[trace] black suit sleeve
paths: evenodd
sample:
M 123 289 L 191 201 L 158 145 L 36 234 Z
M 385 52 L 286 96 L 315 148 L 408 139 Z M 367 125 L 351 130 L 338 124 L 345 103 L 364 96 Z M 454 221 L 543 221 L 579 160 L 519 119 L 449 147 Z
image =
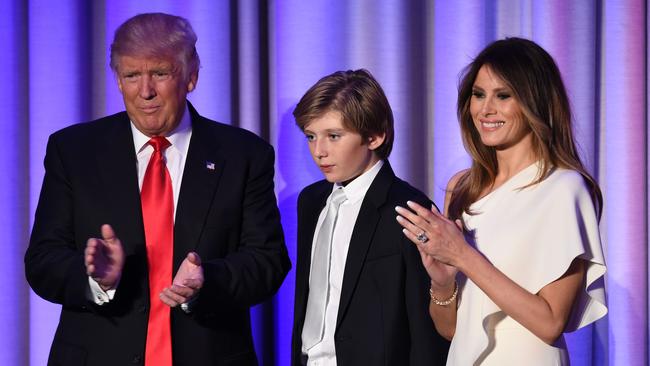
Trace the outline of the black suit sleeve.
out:
M 445 365 L 449 343 L 436 332 L 435 327 L 429 313 L 429 298 L 428 289 L 430 285 L 428 275 L 422 264 L 419 252 L 413 243 L 403 235 L 401 245 L 403 249 L 406 266 L 405 298 L 411 339 L 410 360 L 410 365 L 424 365 L 423 360 L 434 361 L 433 365 Z M 414 200 L 424 207 L 431 207 L 432 202 L 423 198 Z
M 308 253 L 304 244 L 309 242 L 309 238 L 313 238 L 313 232 L 309 232 L 312 226 L 306 224 L 305 216 L 307 212 L 306 207 L 308 200 L 306 190 L 302 190 L 299 195 L 297 201 L 297 260 L 295 273 L 294 312 L 294 317 L 292 331 L 291 365 L 296 366 L 301 365 L 300 359 L 302 346 L 302 330 L 305 316 L 308 287 L 309 268 L 311 263 Z M 309 230 L 306 226 L 310 226 Z
M 56 141 L 53 137 L 49 138 L 44 162 L 45 168 L 45 175 L 35 216 L 35 220 L 29 245 L 25 257 L 25 270 L 27 280 L 34 291 L 43 298 L 49 301 L 69 307 L 82 307 L 90 303 L 86 298 L 88 281 L 83 260 L 83 246 L 75 242 L 73 231 L 73 195 L 71 182 L 67 176 Z
M 280 219 L 274 192 L 274 153 L 271 145 L 264 145 L 250 161 L 245 184 L 241 215 L 241 226 L 238 249 L 221 259 L 215 259 L 204 264 L 205 285 L 199 299 L 201 303 L 221 304 L 228 303 L 235 306 L 249 306 L 262 302 L 277 291 L 291 266 L 285 245 Z

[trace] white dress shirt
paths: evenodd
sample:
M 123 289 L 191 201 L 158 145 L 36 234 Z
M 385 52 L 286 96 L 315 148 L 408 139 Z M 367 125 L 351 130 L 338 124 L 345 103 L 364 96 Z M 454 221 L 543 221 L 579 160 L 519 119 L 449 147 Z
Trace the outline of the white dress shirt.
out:
M 184 113 L 179 124 L 172 132 L 165 136 L 171 144 L 163 153 L 166 161 L 166 166 L 170 175 L 173 191 L 174 213 L 174 220 L 175 217 L 181 183 L 190 142 L 192 131 L 189 109 L 186 104 Z M 131 128 L 137 160 L 138 183 L 141 190 L 148 163 L 153 152 L 153 147 L 147 143 L 151 139 L 137 129 L 131 120 Z M 96 304 L 101 305 L 108 302 L 113 299 L 115 292 L 115 288 L 104 292 L 97 282 L 89 276 L 89 281 L 91 293 L 88 295 Z
M 308 366 L 336 366 L 336 358 L 334 338 L 342 285 L 348 250 L 353 231 L 365 194 L 383 165 L 383 161 L 381 160 L 370 169 L 345 186 L 334 184 L 333 191 L 342 187 L 347 199 L 341 205 L 338 212 L 338 216 L 332 238 L 331 259 L 329 279 L 329 296 L 327 300 L 325 313 L 324 334 L 322 341 L 307 350 L 303 344 L 302 352 L 308 356 Z M 315 229 L 315 233 L 319 232 L 326 215 L 331 199 L 331 194 L 325 206 L 321 212 Z M 315 244 L 317 234 L 313 235 L 312 249 Z M 304 324 L 303 329 L 307 328 L 311 324 Z M 314 251 L 312 250 L 311 264 L 313 259 Z M 328 296 L 324 292 L 321 296 Z

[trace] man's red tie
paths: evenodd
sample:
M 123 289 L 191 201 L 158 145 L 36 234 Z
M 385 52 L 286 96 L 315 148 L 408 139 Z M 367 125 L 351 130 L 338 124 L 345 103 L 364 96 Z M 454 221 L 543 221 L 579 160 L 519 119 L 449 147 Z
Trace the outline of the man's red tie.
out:
M 145 366 L 172 366 L 172 358 L 170 319 L 170 308 L 160 300 L 159 295 L 164 288 L 170 286 L 172 281 L 173 243 L 173 194 L 171 180 L 162 152 L 171 144 L 168 140 L 161 136 L 153 136 L 148 143 L 155 149 L 147 166 L 141 190 L 141 201 L 145 234 L 149 275 L 150 307 L 146 343 Z

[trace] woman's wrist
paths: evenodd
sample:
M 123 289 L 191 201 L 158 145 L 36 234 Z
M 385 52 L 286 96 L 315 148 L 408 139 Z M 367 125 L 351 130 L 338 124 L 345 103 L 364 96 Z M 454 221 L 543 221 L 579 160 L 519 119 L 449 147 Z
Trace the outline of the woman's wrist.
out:
M 475 259 L 475 255 L 479 253 L 475 248 L 466 242 L 463 237 L 463 241 L 459 247 L 460 249 L 455 256 L 454 260 L 452 265 L 457 268 L 459 272 L 465 273 L 466 269 L 472 265 L 472 263 Z
M 447 298 L 451 296 L 454 291 L 456 281 L 454 277 L 452 277 L 451 281 L 445 284 L 441 284 L 433 280 L 430 281 L 430 292 L 434 294 L 437 298 Z
M 435 286 L 433 281 L 431 281 L 431 286 L 429 290 L 429 294 L 432 302 L 437 305 L 442 306 L 446 306 L 452 303 L 456 300 L 458 293 L 458 285 L 456 280 L 454 280 L 451 285 L 451 287 L 445 286 L 444 290 Z

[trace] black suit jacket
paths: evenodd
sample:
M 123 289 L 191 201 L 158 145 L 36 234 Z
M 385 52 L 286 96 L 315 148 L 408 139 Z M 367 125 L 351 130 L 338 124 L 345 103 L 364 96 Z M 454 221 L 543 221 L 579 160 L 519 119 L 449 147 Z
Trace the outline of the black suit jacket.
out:
M 449 344 L 436 331 L 428 310 L 429 300 L 428 296 L 429 278 L 423 266 L 417 249 L 402 233 L 402 228 L 396 221 L 395 205 L 405 206 L 407 200 L 413 200 L 427 207 L 432 205 L 426 196 L 395 176 L 389 163 L 386 161 L 366 193 L 350 241 L 344 273 L 334 339 L 338 365 L 441 365 L 445 363 Z M 301 338 L 308 298 L 310 262 L 313 238 L 318 218 L 332 190 L 332 184 L 322 180 L 305 188 L 298 198 L 298 252 L 296 270 L 296 285 L 292 351 L 292 365 L 299 365 L 302 345 Z
M 118 365 L 143 364 L 149 306 L 146 255 L 134 146 L 128 115 L 123 112 L 91 122 L 72 126 L 55 133 L 49 139 L 45 161 L 45 175 L 29 246 L 25 256 L 26 276 L 33 290 L 44 299 L 62 305 L 61 318 L 52 344 L 49 365 Z M 176 210 L 174 233 L 174 274 L 189 251 L 196 251 L 202 258 L 205 282 L 192 313 L 187 315 L 178 308 L 171 309 L 171 322 L 174 365 L 244 365 L 257 364 L 253 346 L 249 316 L 249 307 L 270 297 L 277 291 L 290 267 L 273 189 L 274 155 L 273 148 L 252 133 L 203 118 L 190 106 L 192 133 Z M 99 229 L 105 222 L 112 225 L 125 250 L 126 261 L 115 298 L 101 307 L 86 298 L 89 287 L 83 259 L 83 252 L 88 238 L 100 236 Z

